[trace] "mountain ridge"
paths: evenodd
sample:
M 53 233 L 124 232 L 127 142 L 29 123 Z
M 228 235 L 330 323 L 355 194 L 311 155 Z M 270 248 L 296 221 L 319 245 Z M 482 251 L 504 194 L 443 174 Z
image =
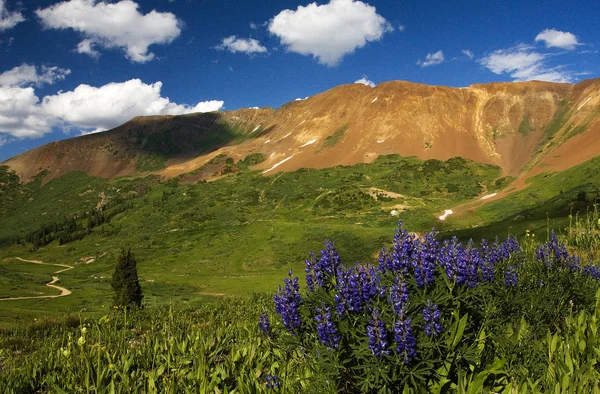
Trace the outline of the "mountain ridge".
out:
M 426 159 L 446 159 L 457 156 L 501 167 L 505 174 L 516 176 L 548 166 L 560 170 L 579 163 L 600 154 L 600 139 L 595 138 L 600 128 L 600 78 L 575 84 L 534 81 L 475 84 L 462 88 L 432 86 L 404 81 L 383 82 L 374 87 L 358 84 L 341 85 L 303 100 L 289 102 L 278 108 L 242 109 L 215 113 L 137 117 L 109 131 L 52 142 L 4 161 L 26 183 L 42 171 L 48 171 L 45 182 L 72 171 L 82 171 L 89 175 L 111 178 L 120 176 L 153 173 L 169 178 L 193 171 L 221 153 L 239 161 L 251 153 L 261 153 L 267 159 L 253 168 L 272 173 L 305 167 L 320 168 L 374 161 L 378 156 L 392 153 Z

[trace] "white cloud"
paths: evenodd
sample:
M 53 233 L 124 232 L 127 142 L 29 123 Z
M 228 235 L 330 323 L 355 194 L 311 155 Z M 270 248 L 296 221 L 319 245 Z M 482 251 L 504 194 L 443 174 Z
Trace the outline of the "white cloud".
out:
M 571 74 L 562 67 L 549 68 L 546 64 L 547 55 L 534 51 L 532 47 L 522 44 L 506 49 L 496 50 L 486 57 L 480 58 L 478 62 L 496 74 L 508 74 L 516 81 L 539 80 L 553 82 L 570 82 L 572 78 Z
M 36 138 L 40 137 L 49 131 L 52 126 L 53 122 L 52 118 L 43 112 L 39 105 L 39 100 L 32 87 L 23 88 L 15 87 L 0 87 L 0 133 L 5 133 L 18 138 Z
M 34 85 L 39 86 L 47 84 L 52 84 L 63 79 L 72 72 L 68 69 L 56 67 L 41 66 L 40 71 L 33 65 L 23 64 L 0 74 L 0 87 L 22 87 Z
M 101 131 L 115 127 L 138 115 L 176 115 L 197 112 L 205 112 L 216 111 L 223 107 L 224 102 L 216 100 L 201 102 L 193 106 L 171 102 L 169 98 L 161 96 L 162 83 L 146 84 L 138 79 L 134 79 L 120 83 L 112 83 L 99 87 L 80 85 L 75 90 L 44 97 L 41 102 L 36 95 L 33 87 L 0 87 L 0 132 L 19 138 L 38 138 L 51 131 L 53 126 L 60 125 L 67 130 L 77 129 L 87 131 Z
M 251 39 L 239 38 L 234 35 L 222 40 L 221 44 L 216 47 L 216 49 L 221 50 L 225 50 L 229 52 L 234 53 L 240 52 L 245 54 L 250 55 L 257 53 L 266 53 L 267 51 L 266 47 L 262 46 L 257 39 Z
M 100 56 L 100 52 L 95 49 L 94 50 L 95 42 L 91 39 L 84 39 L 77 45 L 76 52 L 82 54 L 86 54 L 90 56 L 90 57 L 97 58 Z
M 16 11 L 12 12 L 8 11 L 5 0 L 0 0 L 0 32 L 11 29 L 19 23 L 25 21 L 25 19 L 21 13 Z
M 39 9 L 35 12 L 41 20 L 44 27 L 50 29 L 72 29 L 81 33 L 84 38 L 75 51 L 95 56 L 99 54 L 93 47 L 106 48 L 118 48 L 124 50 L 128 58 L 134 62 L 146 62 L 151 60 L 156 56 L 147 48 L 154 44 L 168 44 L 180 35 L 180 23 L 174 14 L 166 12 L 158 12 L 154 10 L 144 15 L 138 11 L 138 4 L 130 0 L 123 0 L 115 3 L 99 2 L 95 0 L 68 0 L 43 9 Z
M 406 28 L 405 25 L 399 24 L 397 27 L 400 32 L 404 32 Z
M 473 52 L 468 49 L 467 49 L 460 51 L 470 59 L 473 59 L 474 57 L 474 56 Z
M 442 51 L 443 50 L 440 50 L 434 53 L 430 53 L 426 55 L 426 59 L 427 60 L 423 61 L 420 60 L 416 63 L 422 67 L 427 67 L 429 66 L 441 64 L 445 59 L 444 55 Z
M 271 20 L 268 27 L 270 32 L 278 37 L 287 50 L 304 55 L 311 55 L 321 63 L 328 66 L 334 66 L 340 63 L 345 55 L 353 52 L 358 48 L 364 47 L 367 43 L 380 40 L 385 33 L 393 30 L 392 26 L 381 16 L 376 13 L 376 8 L 360 1 L 348 0 L 331 0 L 328 4 L 320 5 L 313 3 L 306 6 L 299 6 L 295 11 L 287 9 L 282 11 Z
M 357 84 L 363 84 L 370 87 L 374 88 L 376 85 L 373 81 L 369 80 L 367 76 L 365 75 L 363 75 L 361 79 L 355 81 L 354 83 Z
M 556 47 L 568 50 L 574 50 L 577 45 L 583 45 L 578 42 L 577 37 L 573 34 L 569 32 L 565 32 L 559 31 L 555 29 L 546 29 L 538 34 L 535 39 L 535 41 L 543 41 L 547 48 Z
M 45 113 L 49 114 L 65 123 L 76 127 L 89 129 L 94 128 L 110 129 L 119 125 L 136 116 L 166 114 L 176 115 L 187 113 L 216 111 L 224 105 L 223 101 L 216 101 L 202 102 L 193 107 L 187 105 L 177 104 L 160 95 L 162 83 L 146 84 L 137 78 L 121 83 L 110 83 L 101 87 L 94 87 L 84 84 L 69 92 L 60 92 L 56 95 L 44 97 L 41 105 Z

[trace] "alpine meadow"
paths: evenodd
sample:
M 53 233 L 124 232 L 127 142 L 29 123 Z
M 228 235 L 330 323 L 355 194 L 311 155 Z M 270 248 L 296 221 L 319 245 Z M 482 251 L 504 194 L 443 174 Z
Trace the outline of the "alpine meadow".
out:
M 397 4 L 386 0 L 328 0 L 311 3 L 208 2 L 105 0 L 36 0 L 29 4 L 0 0 L 0 209 L 0 393 L 600 393 L 600 85 L 598 56 L 597 5 L 583 5 L 580 11 L 554 0 L 550 16 L 528 2 L 500 5 Z M 498 28 L 505 16 L 514 22 Z

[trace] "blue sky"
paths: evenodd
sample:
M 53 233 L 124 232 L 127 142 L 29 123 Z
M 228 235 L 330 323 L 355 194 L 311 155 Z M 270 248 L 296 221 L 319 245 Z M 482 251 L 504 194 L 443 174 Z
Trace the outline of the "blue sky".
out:
M 326 0 L 317 2 L 226 0 L 65 0 L 0 0 L 0 161 L 47 142 L 112 128 L 137 115 L 172 114 L 249 107 L 278 107 L 297 98 L 305 98 L 338 85 L 358 81 L 375 84 L 391 80 L 406 80 L 420 83 L 461 87 L 476 83 L 538 79 L 562 82 L 576 82 L 600 75 L 600 1 L 452 1 Z

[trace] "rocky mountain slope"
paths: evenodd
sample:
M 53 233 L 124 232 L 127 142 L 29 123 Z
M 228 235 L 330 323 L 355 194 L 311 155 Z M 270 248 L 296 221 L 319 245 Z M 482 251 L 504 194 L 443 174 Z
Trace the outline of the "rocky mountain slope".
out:
M 175 116 L 138 117 L 110 131 L 51 143 L 4 161 L 26 182 L 45 169 L 49 172 L 45 182 L 72 171 L 83 171 L 90 175 L 111 178 L 123 175 L 157 173 L 165 177 L 172 177 L 195 170 L 221 153 L 240 161 L 250 153 L 262 153 L 267 159 L 256 166 L 267 174 L 306 167 L 321 168 L 372 161 L 380 155 L 395 153 L 423 158 L 446 159 L 457 156 L 500 166 L 505 174 L 516 176 L 525 172 L 539 172 L 546 169 L 560 170 L 573 166 L 600 154 L 600 78 L 573 84 L 540 82 L 494 83 L 458 88 L 431 86 L 400 81 L 382 83 L 373 88 L 361 84 L 343 85 L 306 99 L 288 103 L 276 110 L 268 108 Z

